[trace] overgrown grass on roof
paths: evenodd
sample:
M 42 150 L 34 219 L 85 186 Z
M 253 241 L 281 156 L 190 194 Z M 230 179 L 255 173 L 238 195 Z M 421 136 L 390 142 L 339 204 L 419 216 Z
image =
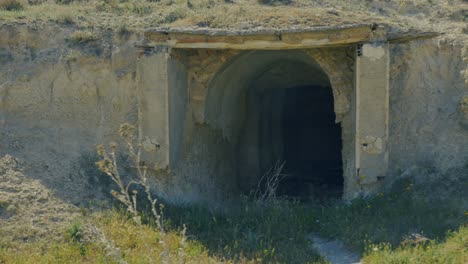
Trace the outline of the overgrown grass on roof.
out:
M 437 30 L 443 27 L 460 30 L 464 25 L 464 17 L 457 6 L 465 5 L 462 0 L 444 0 L 438 1 L 422 0 L 408 1 L 404 0 L 396 1 L 384 1 L 352 0 L 348 1 L 328 0 L 313 1 L 305 0 L 270 0 L 266 1 L 240 0 L 233 1 L 219 0 L 162 0 L 158 1 L 136 0 L 90 0 L 86 1 L 78 0 L 47 0 L 43 1 L 36 1 L 34 5 L 23 4 L 24 9 L 15 12 L 0 10 L 0 23 L 19 22 L 45 22 L 56 21 L 64 13 L 68 14 L 77 26 L 84 28 L 118 28 L 119 21 L 126 20 L 128 28 L 138 31 L 153 27 L 167 26 L 180 27 L 201 27 L 241 29 L 262 27 L 273 28 L 328 26 L 358 23 L 378 23 L 404 30 L 411 28 L 430 30 L 435 26 L 430 20 L 438 19 Z M 0 0 L 17 2 L 22 0 Z M 456 23 L 449 25 L 441 22 Z

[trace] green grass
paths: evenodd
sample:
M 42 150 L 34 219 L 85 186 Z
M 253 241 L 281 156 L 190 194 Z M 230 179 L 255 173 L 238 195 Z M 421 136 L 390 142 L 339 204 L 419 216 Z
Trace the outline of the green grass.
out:
M 324 236 L 341 240 L 354 249 L 360 252 L 364 251 L 367 242 L 374 243 L 388 243 L 393 247 L 398 246 L 404 236 L 413 233 L 422 234 L 432 239 L 443 239 L 448 231 L 457 229 L 461 225 L 467 223 L 466 209 L 467 199 L 464 191 L 468 189 L 468 179 L 461 179 L 449 182 L 437 182 L 420 186 L 415 184 L 410 180 L 399 181 L 390 192 L 378 194 L 370 199 L 357 199 L 348 205 L 344 204 L 332 205 L 320 208 L 318 212 L 320 222 L 317 231 Z
M 202 207 L 169 207 L 166 213 L 169 227 L 176 228 L 184 222 L 187 226 L 190 235 L 205 246 L 210 254 L 221 258 L 237 262 L 243 259 L 256 260 L 262 263 L 304 263 L 321 262 L 320 258 L 311 250 L 311 245 L 305 236 L 313 230 L 315 215 L 310 212 L 310 207 L 296 202 L 286 201 L 279 201 L 275 203 L 265 205 L 243 197 L 236 203 L 223 210 L 225 212 L 211 211 Z
M 188 240 L 185 250 L 186 263 L 322 263 L 326 262 L 313 252 L 306 236 L 311 233 L 316 233 L 329 238 L 342 240 L 348 246 L 362 254 L 364 263 L 466 263 L 468 236 L 466 198 L 463 193 L 467 186 L 467 179 L 461 179 L 453 182 L 437 182 L 420 186 L 409 180 L 399 182 L 391 191 L 368 198 L 357 199 L 348 204 L 337 201 L 331 201 L 326 204 L 305 204 L 281 199 L 273 203 L 263 204 L 244 197 L 220 209 L 211 209 L 199 206 L 166 206 L 165 213 L 167 236 L 166 240 L 171 255 L 175 259 L 180 246 L 182 225 L 186 223 Z M 41 241 L 33 243 L 9 244 L 0 246 L 0 263 L 70 263 L 74 261 L 85 263 L 113 263 L 113 259 L 108 257 L 102 245 L 83 242 L 82 226 L 85 221 L 95 224 L 120 250 L 122 258 L 131 263 L 149 263 L 151 259 L 159 262 L 163 249 L 160 243 L 161 235 L 157 230 L 149 225 L 138 226 L 121 210 L 113 210 L 106 212 L 97 212 L 84 216 L 82 220 L 71 224 L 60 242 L 48 243 Z M 426 236 L 430 241 L 420 244 L 406 243 L 405 236 L 416 233 Z M 150 218 L 145 214 L 143 219 L 147 222 Z
M 433 240 L 424 244 L 410 246 L 412 245 L 404 245 L 400 246 L 395 249 L 390 245 L 385 243 L 376 245 L 370 245 L 363 259 L 363 263 L 448 263 L 452 264 L 461 263 L 459 264 L 467 263 L 468 259 L 468 227 L 460 227 L 459 231 L 448 233 L 446 241 L 439 243 Z

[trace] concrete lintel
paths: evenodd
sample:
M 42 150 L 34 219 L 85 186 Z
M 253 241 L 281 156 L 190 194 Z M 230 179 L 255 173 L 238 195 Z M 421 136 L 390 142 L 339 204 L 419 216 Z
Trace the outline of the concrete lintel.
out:
M 226 30 L 184 29 L 155 29 L 145 32 L 145 40 L 143 46 L 151 46 L 166 45 L 172 48 L 203 49 L 235 49 L 244 50 L 259 49 L 263 50 L 274 49 L 297 49 L 328 46 L 344 45 L 369 41 L 375 37 L 375 33 L 383 29 L 376 29 L 374 24 L 358 24 L 335 27 L 320 27 L 301 29 L 278 30 L 266 29 L 231 31 Z
M 441 33 L 433 32 L 406 32 L 404 33 L 392 34 L 388 35 L 388 39 L 387 37 L 389 43 L 402 43 L 410 41 L 419 39 L 423 39 L 434 38 L 445 34 Z

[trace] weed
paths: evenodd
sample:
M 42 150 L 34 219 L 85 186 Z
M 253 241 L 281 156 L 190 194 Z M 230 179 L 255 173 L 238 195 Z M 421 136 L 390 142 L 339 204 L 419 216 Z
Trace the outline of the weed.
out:
M 119 133 L 122 139 L 126 144 L 126 149 L 133 166 L 136 170 L 136 174 L 134 178 L 128 182 L 124 183 L 120 174 L 116 156 L 117 144 L 112 142 L 108 153 L 102 144 L 98 146 L 97 151 L 98 155 L 102 157 L 96 164 L 100 170 L 111 178 L 117 184 L 119 191 L 112 190 L 111 194 L 126 207 L 127 212 L 131 214 L 133 221 L 140 226 L 142 225 L 142 219 L 137 207 L 137 190 L 129 188 L 134 185 L 139 186 L 143 188 L 147 199 L 151 206 L 151 213 L 154 218 L 154 222 L 161 235 L 160 242 L 163 248 L 162 255 L 162 263 L 169 263 L 171 257 L 166 240 L 166 232 L 163 223 L 163 211 L 164 205 L 159 203 L 152 195 L 147 176 L 148 172 L 148 168 L 141 159 L 143 149 L 143 145 L 137 137 L 136 127 L 129 124 L 122 124 L 119 129 Z M 184 225 L 179 250 L 179 257 L 183 258 L 184 247 L 186 238 L 185 237 L 186 229 Z M 157 144 L 156 148 L 159 148 L 159 144 Z
M 76 222 L 71 225 L 71 226 L 67 231 L 67 237 L 70 241 L 79 245 L 80 253 L 81 257 L 82 256 L 86 255 L 86 247 L 85 249 L 83 238 L 84 238 L 83 229 L 83 224 L 80 222 Z
M 267 170 L 264 174 L 260 179 L 257 185 L 257 188 L 253 196 L 258 200 L 262 202 L 273 202 L 277 197 L 277 190 L 281 181 L 288 176 L 283 173 L 285 162 L 277 161 L 274 166 Z
M 82 228 L 83 224 L 80 222 L 74 222 L 71 227 L 67 230 L 67 234 L 69 239 L 74 242 L 82 242 L 83 235 L 82 232 Z

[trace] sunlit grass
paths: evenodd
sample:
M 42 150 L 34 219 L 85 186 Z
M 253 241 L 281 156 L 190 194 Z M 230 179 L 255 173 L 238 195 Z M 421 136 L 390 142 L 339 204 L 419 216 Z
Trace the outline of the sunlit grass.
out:
M 391 245 L 385 243 L 374 245 L 370 244 L 366 253 L 363 259 L 363 263 L 449 263 L 453 264 L 460 263 L 460 264 L 468 262 L 468 227 L 465 226 L 454 232 L 449 233 L 446 241 L 439 242 L 439 243 L 433 240 L 424 244 L 414 245 L 403 245 L 393 249 Z
M 365 263 L 463 263 L 466 259 L 468 234 L 466 210 L 462 206 L 466 202 L 461 194 L 466 184 L 466 180 L 450 183 L 452 189 L 446 189 L 446 185 L 438 184 L 423 186 L 412 186 L 410 181 L 401 182 L 391 192 L 379 194 L 372 198 L 356 200 L 352 203 L 331 202 L 327 204 L 303 204 L 281 199 L 269 204 L 263 204 L 248 198 L 242 198 L 228 205 L 223 209 L 214 210 L 201 206 L 166 206 L 165 214 L 166 240 L 170 253 L 176 258 L 180 245 L 182 225 L 186 223 L 188 240 L 185 250 L 185 263 L 325 263 L 312 250 L 307 237 L 309 233 L 317 233 L 329 238 L 342 240 L 353 249 L 363 254 Z M 105 212 L 91 212 L 84 210 L 82 219 L 69 225 L 60 242 L 10 243 L 0 245 L 0 263 L 115 263 L 115 259 L 108 256 L 103 246 L 97 243 L 81 243 L 78 234 L 83 223 L 89 222 L 98 227 L 103 233 L 120 250 L 121 258 L 130 263 L 141 263 L 158 262 L 164 249 L 159 242 L 161 238 L 159 231 L 148 224 L 136 225 L 123 210 L 116 209 Z M 412 233 L 422 234 L 431 241 L 421 244 L 402 243 L 407 235 Z M 447 195 L 425 195 L 432 192 L 436 193 L 443 189 L 447 190 Z M 143 222 L 147 224 L 148 214 L 143 213 Z
M 263 26 L 277 28 L 304 26 L 303 27 L 340 25 L 344 24 L 376 22 L 396 26 L 406 22 L 406 26 L 415 26 L 415 21 L 411 20 L 411 24 L 404 20 L 407 7 L 411 7 L 411 12 L 430 13 L 437 9 L 448 9 L 452 7 L 443 1 L 420 0 L 416 1 L 387 1 L 376 4 L 371 1 L 362 0 L 342 1 L 335 0 L 323 1 L 296 0 L 290 1 L 272 1 L 279 4 L 272 5 L 259 3 L 262 1 L 240 0 L 229 3 L 223 0 L 199 0 L 183 1 L 163 0 L 159 1 L 131 0 L 122 1 L 114 0 L 100 1 L 96 0 L 82 1 L 73 1 L 68 4 L 59 4 L 52 0 L 36 5 L 25 5 L 23 10 L 11 11 L 0 10 L 0 22 L 60 22 L 62 16 L 72 17 L 78 27 L 90 27 L 113 28 L 118 27 L 124 20 L 130 28 L 138 30 L 165 25 L 182 26 L 199 26 L 217 28 L 238 28 L 240 24 L 248 24 L 253 27 Z M 422 21 L 417 26 L 430 26 Z M 380 10 L 385 9 L 383 14 Z

